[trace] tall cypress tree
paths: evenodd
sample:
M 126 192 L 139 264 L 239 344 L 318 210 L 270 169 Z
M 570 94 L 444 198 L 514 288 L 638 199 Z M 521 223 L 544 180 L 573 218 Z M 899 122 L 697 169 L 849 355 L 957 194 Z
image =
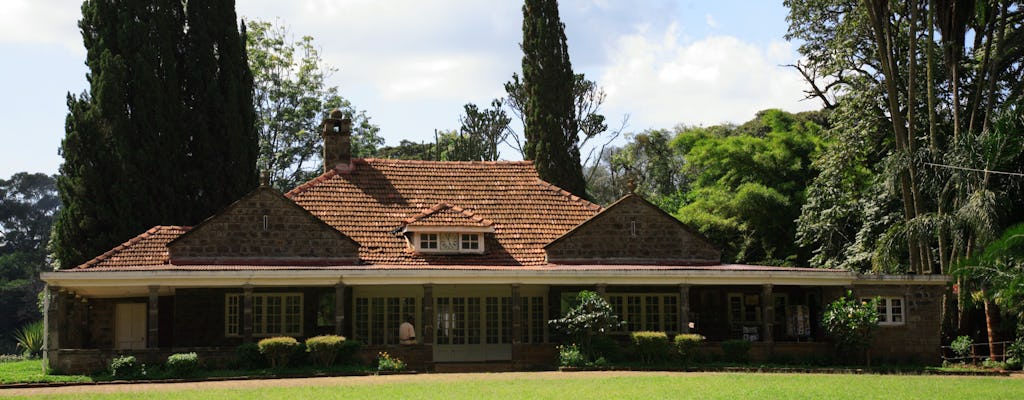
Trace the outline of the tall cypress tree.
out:
M 579 196 L 586 197 L 586 185 L 581 168 L 577 134 L 578 128 L 574 110 L 574 76 L 569 58 L 563 24 L 559 18 L 557 0 L 526 0 L 523 9 L 523 40 L 521 47 L 524 53 L 522 61 L 523 83 L 527 100 L 524 106 L 525 123 L 524 134 L 526 141 L 524 149 L 527 158 L 532 160 L 539 174 L 542 178 Z
M 255 156 L 257 148 L 251 99 L 252 82 L 244 54 L 243 37 L 235 30 L 234 1 L 184 3 L 180 0 L 85 0 L 80 25 L 87 54 L 89 93 L 68 97 L 69 112 L 61 152 L 64 158 L 57 184 L 64 207 L 56 218 L 51 247 L 59 268 L 69 268 L 78 265 L 156 224 L 194 225 L 256 186 Z M 200 14 L 199 4 L 220 14 Z M 199 68 L 206 59 L 215 60 L 213 68 Z

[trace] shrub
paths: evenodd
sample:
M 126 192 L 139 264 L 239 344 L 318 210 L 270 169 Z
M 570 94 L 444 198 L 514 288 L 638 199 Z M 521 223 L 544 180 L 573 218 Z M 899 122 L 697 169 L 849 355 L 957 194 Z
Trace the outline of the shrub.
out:
M 362 347 L 362 343 L 355 340 L 345 340 L 339 348 L 336 363 L 343 365 L 354 365 L 361 364 L 360 360 L 357 357 Z
M 728 362 L 737 362 L 744 363 L 749 360 L 749 351 L 752 345 L 748 340 L 736 339 L 722 342 L 721 347 L 723 351 L 723 359 Z
M 167 359 L 165 365 L 166 372 L 171 376 L 182 377 L 190 376 L 198 369 L 199 359 L 198 355 L 194 352 L 188 353 L 178 353 L 170 355 Z
M 139 376 L 142 370 L 141 365 L 139 364 L 134 356 L 129 356 L 126 355 L 113 358 L 110 364 L 110 373 L 114 378 L 131 379 Z
M 1022 369 L 1022 364 L 1024 364 L 1024 336 L 1018 338 L 1006 348 L 1006 363 L 1007 369 L 1019 370 Z
M 614 362 L 623 361 L 622 347 L 618 341 L 607 335 L 600 335 L 592 338 L 591 346 L 594 357 L 607 359 L 605 360 Z
M 295 338 L 289 337 L 274 337 L 261 340 L 257 343 L 260 353 L 269 360 L 272 368 L 282 368 L 286 366 L 290 358 L 295 351 L 299 344 Z
M 878 327 L 879 316 L 877 308 L 878 302 L 877 298 L 867 302 L 863 302 L 855 299 L 849 290 L 845 296 L 838 298 L 827 306 L 822 318 L 822 325 L 827 335 L 835 341 L 837 352 L 841 358 L 856 359 L 862 354 L 866 355 L 871 339 L 872 332 Z M 870 356 L 866 361 L 870 366 Z
M 668 353 L 670 348 L 668 338 L 666 332 L 643 331 L 631 332 L 631 338 L 632 342 L 635 346 L 641 362 L 648 364 L 663 360 Z
M 673 340 L 674 346 L 682 362 L 687 363 L 695 361 L 697 348 L 707 338 L 699 334 L 677 334 Z
M 404 370 L 406 366 L 405 362 L 396 357 L 392 356 L 386 352 L 380 352 L 377 357 L 378 365 L 378 371 L 393 371 L 395 372 Z
M 1007 363 L 993 360 L 989 359 L 985 359 L 982 363 L 982 367 L 988 369 L 1007 370 Z
M 617 329 L 623 324 L 610 305 L 599 295 L 595 292 L 586 290 L 578 293 L 575 303 L 571 309 L 561 318 L 548 321 L 549 325 L 571 337 L 574 343 L 578 344 L 585 356 L 589 358 L 593 357 L 591 345 L 592 338 Z
M 950 346 L 952 350 L 956 356 L 962 359 L 967 359 L 971 355 L 972 339 L 970 336 L 960 336 L 953 340 Z
M 264 368 L 266 360 L 261 353 L 258 345 L 254 343 L 244 343 L 235 348 L 235 360 L 237 364 L 237 368 L 245 370 L 252 369 Z
M 323 335 L 313 337 L 306 339 L 305 343 L 306 351 L 309 352 L 311 358 L 324 368 L 330 367 L 335 361 L 342 346 L 345 341 L 345 337 L 334 335 Z
M 14 336 L 17 348 L 21 350 L 23 355 L 29 358 L 41 356 L 44 337 L 44 328 L 43 321 L 41 320 L 24 325 L 15 332 Z
M 558 346 L 559 354 L 559 365 L 563 367 L 581 367 L 586 365 L 586 358 L 578 346 L 574 344 L 566 346 Z

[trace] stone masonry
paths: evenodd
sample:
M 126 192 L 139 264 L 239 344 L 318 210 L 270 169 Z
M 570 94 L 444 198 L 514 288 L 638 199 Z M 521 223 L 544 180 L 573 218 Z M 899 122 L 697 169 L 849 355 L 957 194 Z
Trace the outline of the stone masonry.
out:
M 216 264 L 252 262 L 263 264 L 269 263 L 288 264 L 292 263 L 325 265 L 330 264 L 352 264 L 358 261 L 358 244 L 269 187 L 264 186 L 257 189 L 232 205 L 225 211 L 209 219 L 168 244 L 172 264 L 212 263 Z
M 637 263 L 644 264 L 718 264 L 721 253 L 699 234 L 639 196 L 629 195 L 596 216 L 545 247 L 549 263 L 582 263 L 615 264 Z

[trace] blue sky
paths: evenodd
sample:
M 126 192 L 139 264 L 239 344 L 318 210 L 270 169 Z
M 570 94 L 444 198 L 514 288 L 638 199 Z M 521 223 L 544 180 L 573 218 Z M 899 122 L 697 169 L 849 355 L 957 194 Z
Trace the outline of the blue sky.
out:
M 678 124 L 705 125 L 750 120 L 756 111 L 769 107 L 797 111 L 820 108 L 814 100 L 802 101 L 804 85 L 794 70 L 780 66 L 797 61 L 796 45 L 784 41 L 786 9 L 778 2 L 750 1 L 662 1 L 562 0 L 560 6 L 574 69 L 597 81 L 608 93 L 603 112 L 615 128 L 629 115 L 626 133 L 653 128 L 670 128 Z M 339 69 L 329 79 L 356 107 L 367 111 L 389 146 L 403 140 L 432 141 L 434 129 L 457 129 L 463 103 L 472 102 L 482 106 L 503 95 L 502 84 L 520 69 L 521 2 L 501 0 L 342 0 L 236 0 L 238 15 L 247 19 L 280 20 L 296 35 L 313 35 L 327 62 Z M 0 100 L 0 178 L 21 171 L 55 173 L 62 160 L 57 151 L 64 131 L 66 93 L 86 90 L 84 51 L 77 27 L 81 2 L 76 0 L 5 0 L 0 6 L 0 85 L 4 94 Z M 509 150 L 502 157 L 516 158 Z

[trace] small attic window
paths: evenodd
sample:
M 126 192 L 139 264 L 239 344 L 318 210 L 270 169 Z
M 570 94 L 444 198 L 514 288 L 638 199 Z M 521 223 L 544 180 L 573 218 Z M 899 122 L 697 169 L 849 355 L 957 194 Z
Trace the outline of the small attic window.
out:
M 416 250 L 425 253 L 434 253 L 457 254 L 461 253 L 472 254 L 478 254 L 483 253 L 482 233 L 442 232 L 416 232 L 414 241 Z

